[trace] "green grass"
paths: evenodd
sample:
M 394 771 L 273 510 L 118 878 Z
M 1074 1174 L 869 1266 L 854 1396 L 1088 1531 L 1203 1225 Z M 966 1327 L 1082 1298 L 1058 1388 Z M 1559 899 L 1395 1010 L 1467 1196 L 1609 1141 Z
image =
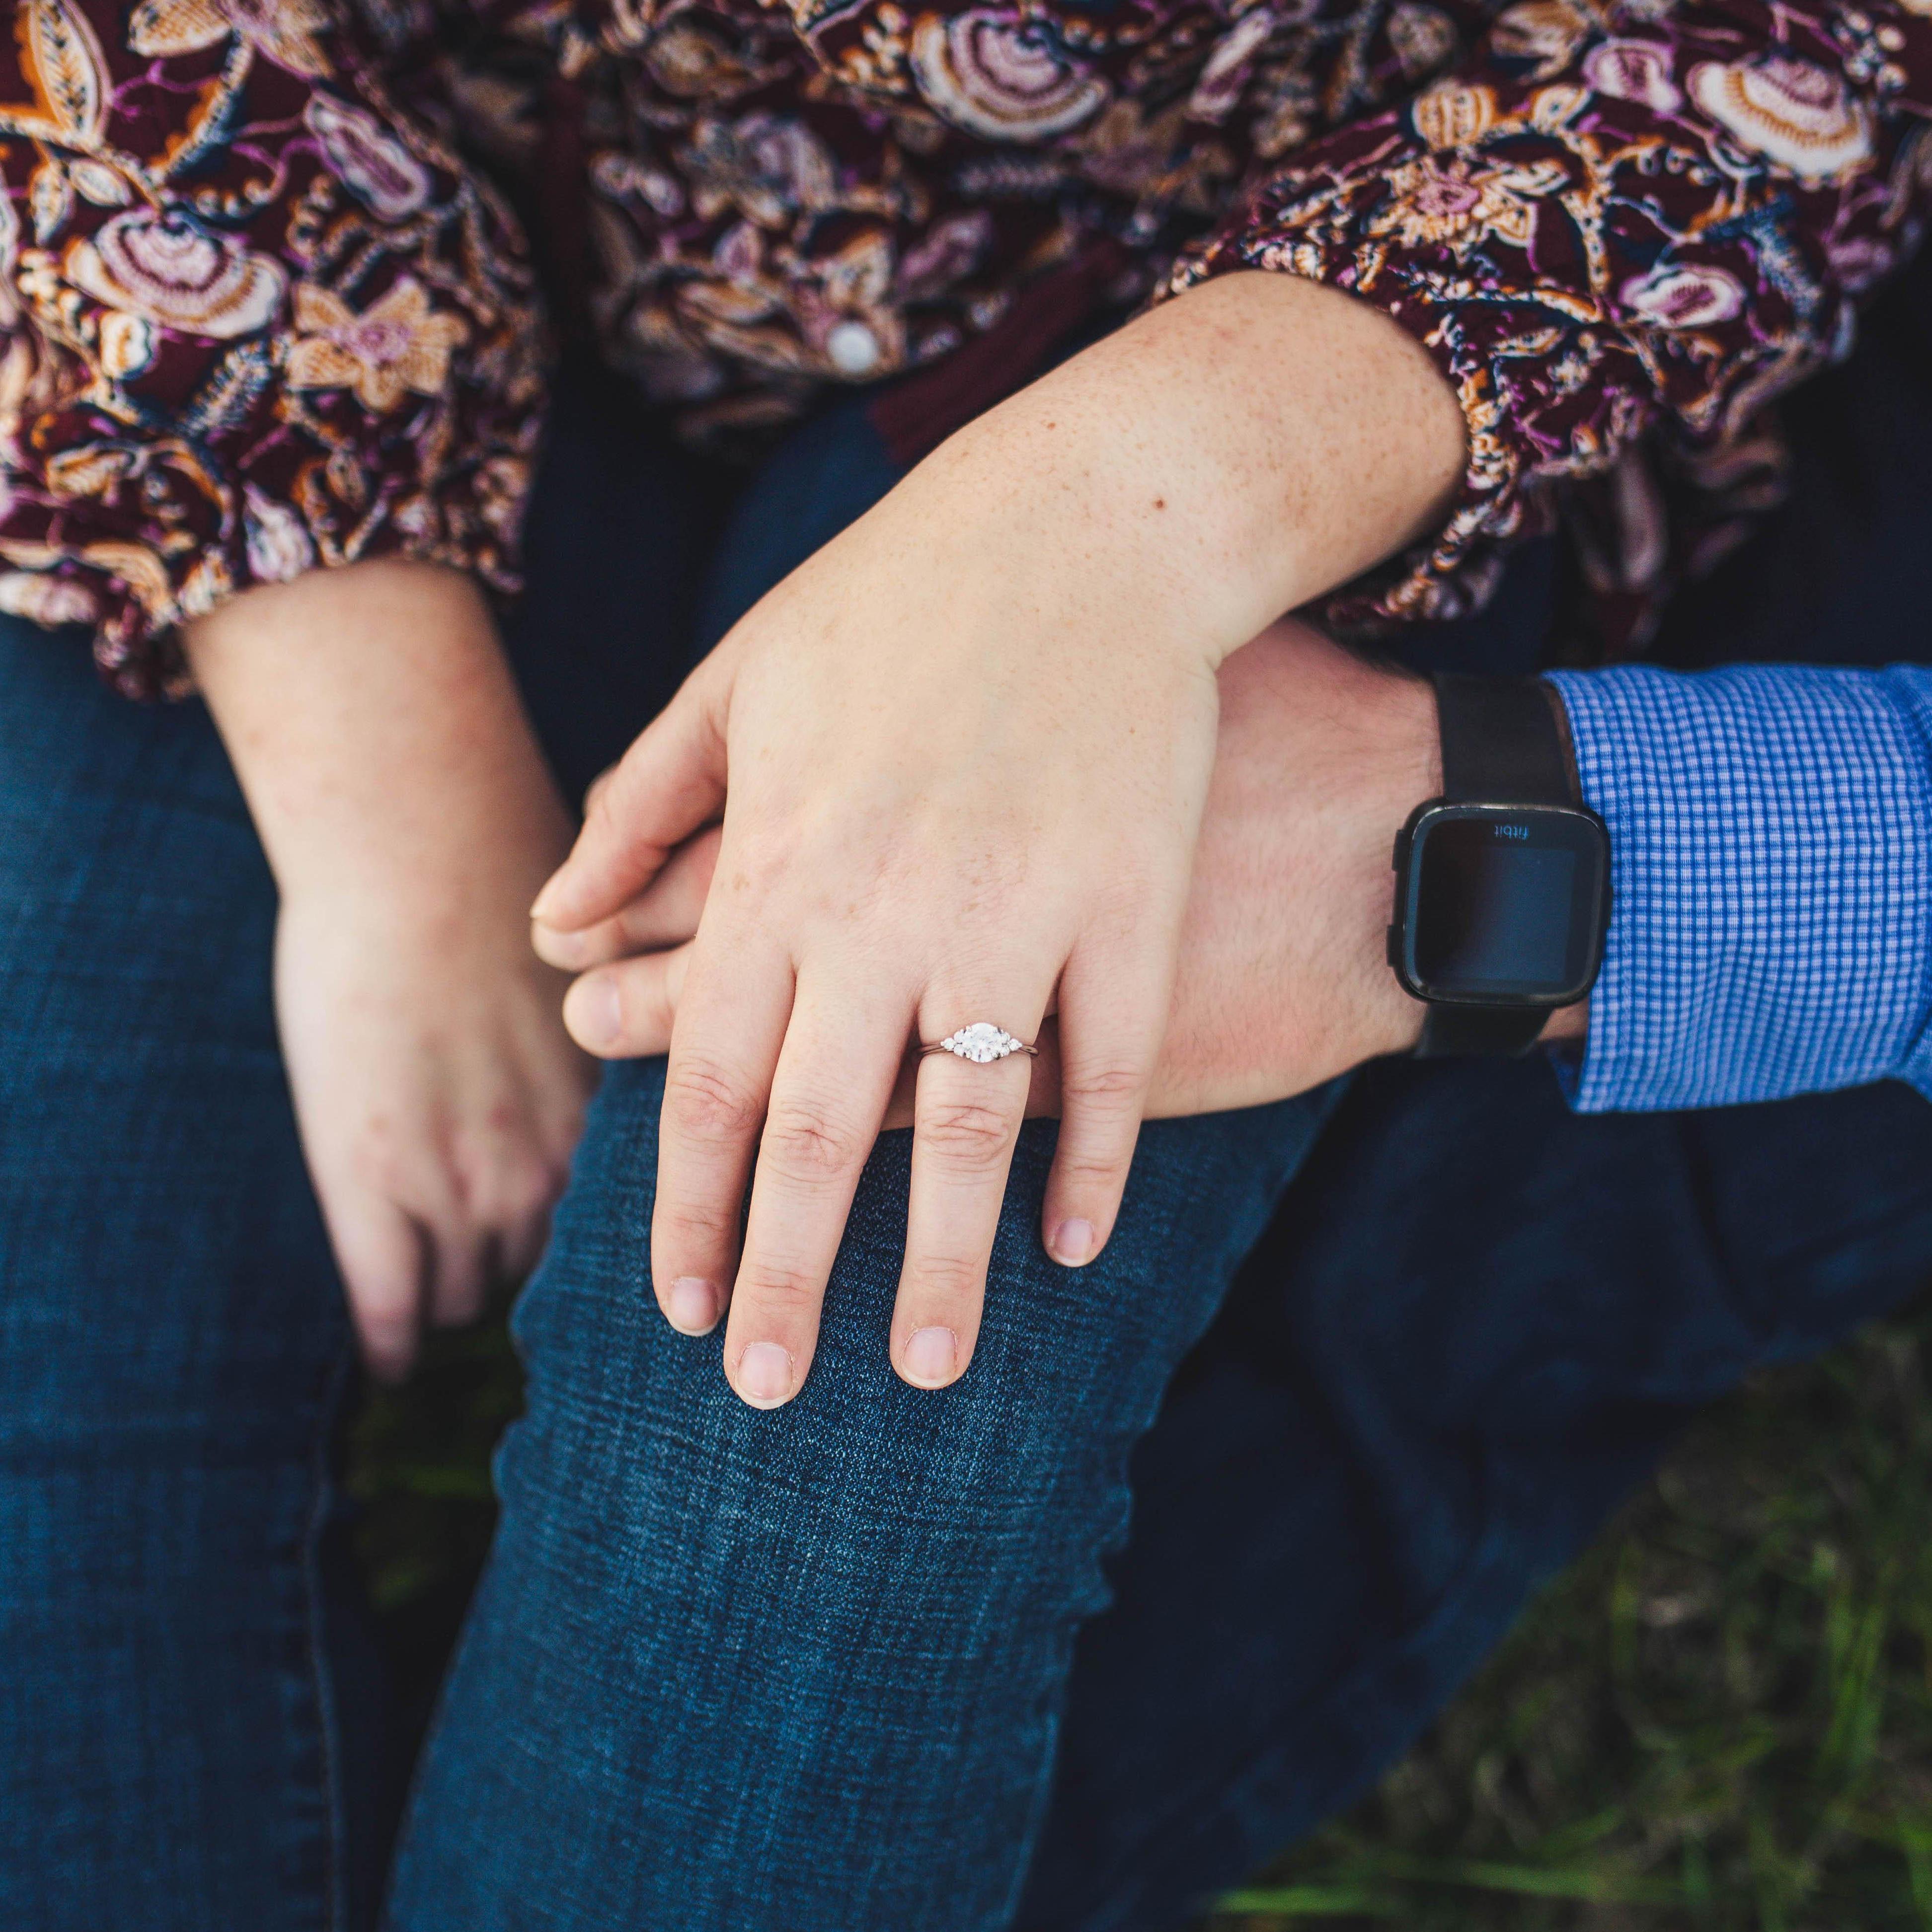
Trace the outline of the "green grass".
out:
M 1772 1932 L 1932 1932 L 1932 1305 L 1867 1333 L 1816 1365 L 1766 1375 L 1703 1418 L 1592 1552 L 1546 1597 L 1425 1741 L 1368 1801 L 1226 1900 L 1203 1922 L 1214 1932 L 1402 1925 L 1414 1932 L 1675 1932 L 1678 1927 Z M 438 1342 L 430 1371 L 410 1394 L 372 1401 L 353 1433 L 351 1484 L 366 1504 L 363 1552 L 398 1652 L 428 1684 L 488 1537 L 488 1450 L 518 1401 L 514 1366 L 499 1324 Z
M 1295 1850 L 1211 1916 L 1213 1932 L 1401 1923 L 1417 1932 L 1543 1932 L 1545 1928 L 1761 1928 L 1761 1932 L 1874 1932 L 1932 1925 L 1932 1310 L 1877 1327 L 1815 1366 L 1767 1375 L 1704 1418 L 1596 1548 L 1543 1600 L 1426 1740 L 1363 1806 Z

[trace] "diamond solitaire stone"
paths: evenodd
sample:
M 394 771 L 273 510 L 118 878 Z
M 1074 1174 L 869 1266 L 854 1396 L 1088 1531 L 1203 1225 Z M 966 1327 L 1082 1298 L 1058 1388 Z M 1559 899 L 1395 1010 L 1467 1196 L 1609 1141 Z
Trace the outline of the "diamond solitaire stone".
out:
M 961 1029 L 942 1042 L 947 1051 L 973 1062 L 983 1064 L 1008 1056 L 1021 1046 L 1022 1042 L 997 1026 L 988 1022 L 978 1022 Z

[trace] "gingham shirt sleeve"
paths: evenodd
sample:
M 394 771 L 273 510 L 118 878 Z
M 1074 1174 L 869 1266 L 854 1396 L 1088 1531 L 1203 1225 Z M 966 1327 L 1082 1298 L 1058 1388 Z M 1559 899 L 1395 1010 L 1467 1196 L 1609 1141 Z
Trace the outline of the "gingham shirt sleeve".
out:
M 1932 670 L 1908 666 L 1870 671 L 1775 664 L 1683 674 L 1639 666 L 1550 674 L 1567 707 L 1582 790 L 1611 831 L 1613 902 L 1603 969 L 1591 998 L 1588 1043 L 1568 1087 L 1581 1112 L 1668 1110 L 1765 1100 L 1897 1077 L 1932 1093 Z

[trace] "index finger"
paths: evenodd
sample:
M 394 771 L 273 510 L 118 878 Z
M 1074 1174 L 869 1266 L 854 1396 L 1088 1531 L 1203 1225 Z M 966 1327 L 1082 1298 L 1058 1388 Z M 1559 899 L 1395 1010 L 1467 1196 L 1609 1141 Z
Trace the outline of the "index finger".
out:
M 532 928 L 532 943 L 537 956 L 549 964 L 574 974 L 681 944 L 692 938 L 698 928 L 715 867 L 722 828 L 713 826 L 678 846 L 645 890 L 609 918 L 573 932 L 563 932 L 542 922 Z

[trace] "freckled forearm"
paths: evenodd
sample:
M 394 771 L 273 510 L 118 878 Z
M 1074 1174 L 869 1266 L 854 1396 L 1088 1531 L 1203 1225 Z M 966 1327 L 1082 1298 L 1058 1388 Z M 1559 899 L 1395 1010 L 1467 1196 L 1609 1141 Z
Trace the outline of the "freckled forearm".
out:
M 955 440 L 997 456 L 984 466 L 1050 514 L 1056 500 L 1096 548 L 1128 552 L 1134 598 L 1170 598 L 1209 638 L 1215 662 L 1279 616 L 1350 579 L 1425 532 L 1448 500 L 1464 464 L 1465 426 L 1453 393 L 1420 349 L 1383 314 L 1334 290 L 1289 276 L 1253 272 L 1223 277 L 1178 296 L 1060 366 Z

